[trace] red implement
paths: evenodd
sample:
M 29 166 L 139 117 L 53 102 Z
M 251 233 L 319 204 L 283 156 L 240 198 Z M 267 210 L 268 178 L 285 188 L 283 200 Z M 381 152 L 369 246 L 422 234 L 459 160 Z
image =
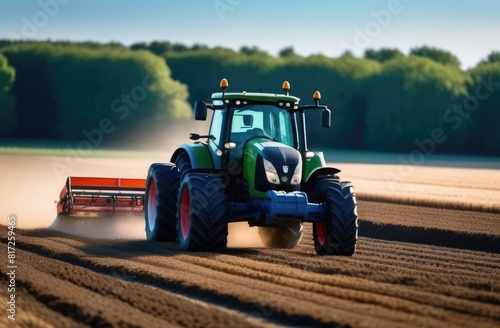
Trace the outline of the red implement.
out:
M 93 213 L 118 213 L 128 212 L 141 214 L 144 209 L 144 198 L 146 179 L 114 178 L 82 177 L 68 177 L 65 185 L 61 191 L 60 195 L 60 199 L 57 204 L 57 213 L 67 215 L 90 215 Z

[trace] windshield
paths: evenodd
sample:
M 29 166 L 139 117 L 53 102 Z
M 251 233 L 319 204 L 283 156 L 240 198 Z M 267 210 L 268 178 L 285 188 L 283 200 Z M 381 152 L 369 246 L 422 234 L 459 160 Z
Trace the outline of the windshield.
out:
M 287 111 L 278 107 L 270 105 L 250 105 L 236 110 L 234 110 L 232 123 L 230 140 L 240 146 L 249 139 L 256 136 L 262 136 L 266 137 L 294 148 L 294 137 L 291 119 L 291 114 Z

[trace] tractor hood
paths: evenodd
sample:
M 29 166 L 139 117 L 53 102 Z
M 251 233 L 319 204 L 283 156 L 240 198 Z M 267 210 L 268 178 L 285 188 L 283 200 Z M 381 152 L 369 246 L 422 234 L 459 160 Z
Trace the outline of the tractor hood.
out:
M 255 141 L 250 141 L 247 146 L 250 151 L 254 150 L 260 154 L 263 158 L 270 162 L 274 165 L 290 165 L 293 170 L 297 165 L 301 164 L 301 156 L 299 152 L 293 148 L 287 145 L 277 142 L 266 139 L 255 139 Z
M 280 190 L 291 191 L 301 183 L 302 167 L 302 161 L 301 154 L 295 149 L 285 144 L 262 138 L 256 138 L 249 141 L 245 146 L 244 163 L 244 176 L 249 184 L 249 189 L 252 196 L 264 197 L 265 193 L 269 190 Z

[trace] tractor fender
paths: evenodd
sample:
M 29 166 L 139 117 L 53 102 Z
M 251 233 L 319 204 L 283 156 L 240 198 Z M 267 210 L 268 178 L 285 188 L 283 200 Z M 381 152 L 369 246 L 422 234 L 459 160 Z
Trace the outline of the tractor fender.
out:
M 306 188 L 307 189 L 313 185 L 314 185 L 315 181 L 318 176 L 332 175 L 336 175 L 338 173 L 342 171 L 338 169 L 330 167 L 321 167 L 314 169 L 308 177 L 306 181 L 304 181 L 304 184 Z
M 213 170 L 213 164 L 211 155 L 207 145 L 199 143 L 201 144 L 184 144 L 179 147 L 174 153 L 171 158 L 170 162 L 175 163 L 178 156 L 182 153 L 186 153 L 189 157 L 191 164 L 192 169 L 201 170 Z
M 340 172 L 341 172 L 341 170 L 336 168 L 330 167 L 321 167 L 314 170 L 313 171 L 310 175 L 307 180 L 308 181 L 317 177 L 317 176 L 324 175 L 334 175 Z

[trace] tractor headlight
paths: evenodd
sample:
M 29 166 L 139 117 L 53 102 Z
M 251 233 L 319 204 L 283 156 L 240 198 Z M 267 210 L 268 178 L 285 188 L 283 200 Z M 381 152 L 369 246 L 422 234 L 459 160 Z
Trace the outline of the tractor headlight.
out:
M 266 177 L 269 183 L 278 185 L 279 183 L 280 185 L 279 177 L 277 171 L 273 165 L 272 163 L 265 159 L 263 159 L 264 168 L 266 175 Z
M 301 179 L 302 173 L 300 162 L 299 164 L 296 168 L 292 177 L 290 184 L 293 185 L 297 185 L 301 183 Z

